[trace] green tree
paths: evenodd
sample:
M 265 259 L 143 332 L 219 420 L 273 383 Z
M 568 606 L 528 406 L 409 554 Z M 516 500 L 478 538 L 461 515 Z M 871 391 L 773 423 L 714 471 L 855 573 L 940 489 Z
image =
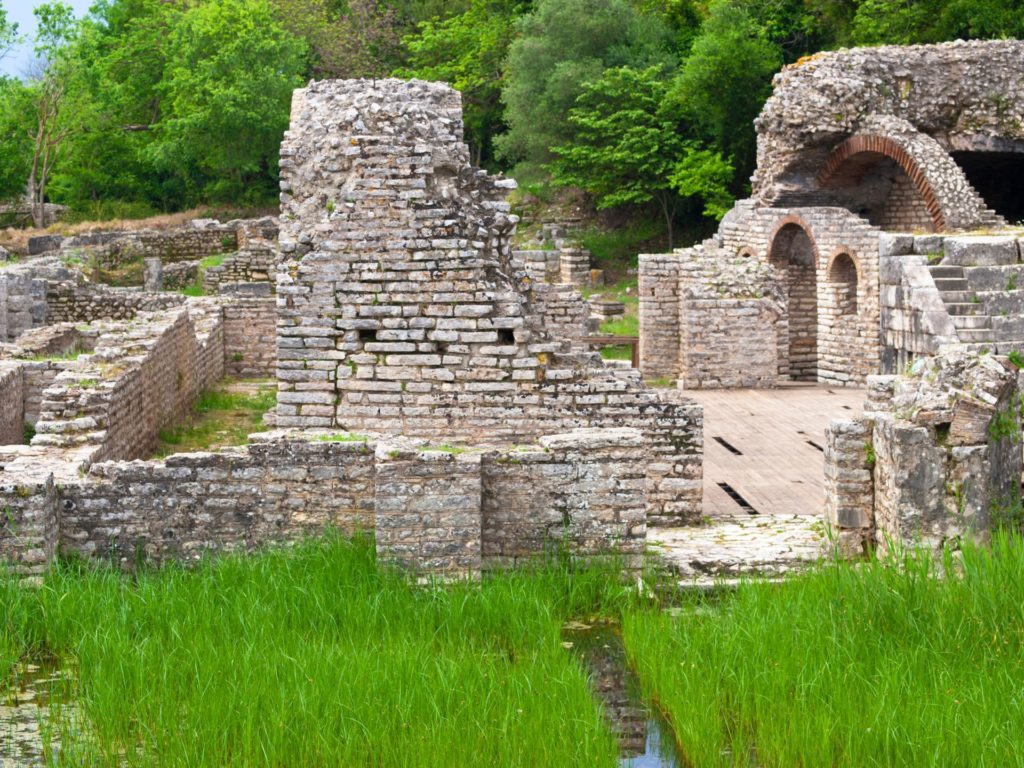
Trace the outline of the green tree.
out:
M 229 200 L 264 200 L 274 192 L 279 144 L 287 126 L 292 90 L 302 84 L 306 51 L 305 44 L 282 29 L 266 0 L 215 0 L 189 8 L 175 25 L 169 40 L 169 53 L 164 74 L 156 89 L 161 101 L 161 121 L 155 126 L 156 138 L 147 150 L 156 167 L 209 180 L 206 190 L 208 197 Z
M 523 160 L 537 165 L 551 160 L 551 147 L 569 143 L 575 134 L 568 115 L 586 83 L 598 80 L 606 69 L 625 66 L 641 69 L 653 65 L 671 67 L 674 63 L 671 32 L 658 16 L 638 14 L 626 0 L 538 0 L 532 12 L 515 25 L 519 36 L 510 46 L 502 92 L 508 132 L 497 138 L 498 155 L 508 162 Z
M 18 25 L 10 21 L 2 2 L 0 2 L 0 59 L 4 58 L 19 41 L 20 37 L 18 33 Z
M 463 13 L 444 19 L 437 18 L 422 22 L 415 33 L 405 36 L 403 43 L 408 52 L 409 64 L 397 75 L 447 82 L 462 93 L 467 136 L 476 164 L 480 165 L 485 157 L 490 157 L 492 135 L 503 123 L 500 97 L 504 62 L 514 33 L 514 22 L 529 9 L 530 0 L 473 0 L 470 8 Z
M 0 200 L 10 200 L 24 196 L 33 153 L 33 140 L 34 93 L 32 88 L 15 78 L 0 79 Z
M 706 213 L 720 218 L 731 201 L 726 188 L 732 174 L 732 167 L 716 153 L 698 149 L 684 140 L 678 128 L 678 115 L 669 112 L 666 97 L 669 85 L 656 66 L 642 70 L 622 67 L 605 71 L 599 79 L 586 85 L 569 114 L 569 121 L 574 130 L 573 142 L 552 148 L 557 158 L 550 166 L 553 180 L 558 184 L 578 186 L 592 195 L 598 208 L 656 203 L 664 219 L 670 248 L 673 244 L 674 219 L 679 198 L 678 193 L 703 199 Z
M 741 180 L 746 179 L 753 170 L 755 151 L 753 122 L 769 93 L 772 75 L 782 66 L 780 49 L 770 41 L 744 8 L 732 0 L 719 0 L 714 3 L 689 56 L 683 65 L 672 91 L 671 98 L 703 136 L 705 142 L 717 148 L 722 155 L 732 157 Z
M 37 21 L 34 51 L 41 59 L 41 69 L 31 86 L 33 121 L 31 131 L 32 151 L 26 190 L 34 225 L 41 228 L 45 223 L 45 205 L 50 177 L 65 142 L 75 131 L 79 124 L 80 116 L 67 107 L 69 89 L 78 74 L 77 61 L 69 52 L 78 27 L 71 7 L 58 1 L 38 5 L 34 11 Z

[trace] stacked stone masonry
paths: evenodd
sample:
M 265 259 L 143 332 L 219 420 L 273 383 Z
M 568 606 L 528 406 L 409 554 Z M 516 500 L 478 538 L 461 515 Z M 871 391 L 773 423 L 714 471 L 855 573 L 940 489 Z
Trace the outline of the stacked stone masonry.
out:
M 284 427 L 335 427 L 476 443 L 528 442 L 549 433 L 582 427 L 623 426 L 643 429 L 655 457 L 648 475 L 649 521 L 683 522 L 700 518 L 700 408 L 677 395 L 647 390 L 633 371 L 618 371 L 547 331 L 521 262 L 512 257 L 509 242 L 516 223 L 503 196 L 514 184 L 470 167 L 462 132 L 458 94 L 442 85 L 388 80 L 314 83 L 293 99 L 292 125 L 282 146 L 282 209 L 280 247 L 284 260 L 278 280 L 278 425 Z

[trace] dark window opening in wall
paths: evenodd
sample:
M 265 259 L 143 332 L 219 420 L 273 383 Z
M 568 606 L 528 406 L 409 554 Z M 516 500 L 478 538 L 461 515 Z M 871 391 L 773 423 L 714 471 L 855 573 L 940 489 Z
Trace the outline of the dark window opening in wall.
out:
M 856 265 L 848 254 L 840 253 L 833 261 L 829 271 L 828 280 L 833 293 L 836 315 L 851 315 L 857 313 L 857 297 L 858 281 Z
M 364 343 L 377 341 L 377 331 L 374 329 L 360 329 L 358 332 L 358 337 L 360 342 Z
M 514 329 L 503 328 L 501 329 L 497 329 L 498 343 L 501 345 L 511 345 L 515 344 Z
M 1024 222 L 1024 153 L 996 152 L 955 152 L 951 155 L 963 171 L 974 188 L 984 200 L 987 206 L 1011 223 Z

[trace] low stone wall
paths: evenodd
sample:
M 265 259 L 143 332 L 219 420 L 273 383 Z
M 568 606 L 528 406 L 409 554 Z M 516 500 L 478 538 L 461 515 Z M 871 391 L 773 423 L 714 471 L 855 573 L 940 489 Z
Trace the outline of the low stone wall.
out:
M 560 547 L 580 556 L 615 552 L 636 568 L 644 551 L 646 528 L 645 494 L 647 451 L 639 433 L 628 430 L 585 430 L 540 439 L 538 447 L 526 447 L 485 457 L 482 482 L 487 491 L 483 499 L 482 553 L 485 562 L 494 565 L 515 565 L 519 560 Z
M 25 455 L 6 464 L 0 451 L 0 501 L 12 506 L 16 529 L 0 528 L 0 556 L 23 572 L 38 572 L 51 560 L 57 543 L 66 551 L 114 559 L 129 567 L 138 560 L 193 559 L 207 551 L 256 547 L 337 529 L 347 533 L 375 530 L 379 556 L 419 570 L 459 573 L 509 565 L 522 559 L 562 548 L 578 556 L 613 553 L 625 556 L 627 565 L 639 566 L 645 540 L 644 465 L 648 459 L 644 439 L 636 429 L 583 430 L 547 437 L 534 447 L 436 448 L 402 438 L 367 438 L 335 433 L 276 432 L 253 436 L 252 445 L 213 453 L 179 454 L 162 461 L 98 462 L 85 474 L 73 470 L 81 454 L 54 457 L 59 487 L 44 463 Z
M 274 284 L 276 279 L 277 254 L 272 244 L 268 242 L 253 241 L 245 250 L 226 256 L 220 265 L 206 269 L 203 280 L 204 289 L 207 294 L 216 294 L 220 292 L 221 285 L 229 283 L 263 283 Z
M 589 335 L 597 330 L 590 322 L 588 306 L 579 291 L 567 285 L 536 285 L 531 288 L 530 296 L 535 306 L 535 311 L 542 319 L 543 327 L 551 336 L 579 344 Z
M 51 282 L 47 285 L 46 300 L 48 311 L 47 321 L 51 323 L 67 322 L 76 323 L 89 323 L 99 320 L 131 320 L 140 312 L 152 312 L 180 307 L 188 300 L 182 294 L 147 292 L 131 288 L 115 288 L 99 285 L 84 284 L 73 281 Z
M 364 442 L 330 442 L 282 437 L 219 453 L 180 454 L 161 462 L 96 463 L 85 481 L 62 490 L 61 544 L 69 550 L 91 556 L 113 557 L 127 564 L 141 554 L 155 562 L 167 558 L 192 559 L 207 551 L 238 548 L 251 549 L 270 542 L 294 539 L 336 528 L 348 533 L 373 526 L 374 455 Z
M 91 460 L 126 459 L 149 455 L 156 447 L 157 431 L 185 415 L 201 389 L 223 376 L 224 362 L 220 309 L 214 304 L 196 303 L 189 308 L 158 314 L 139 314 L 130 326 L 109 322 L 98 329 L 102 333 L 92 354 L 84 355 L 56 375 L 50 387 L 44 391 L 33 445 L 63 448 L 88 445 L 96 447 Z
M 0 445 L 17 444 L 24 441 L 24 378 L 21 367 L 17 364 L 0 362 Z

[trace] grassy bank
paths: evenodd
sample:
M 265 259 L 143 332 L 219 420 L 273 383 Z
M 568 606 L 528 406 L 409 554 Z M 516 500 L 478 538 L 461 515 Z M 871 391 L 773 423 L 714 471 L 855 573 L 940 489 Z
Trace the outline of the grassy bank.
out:
M 193 407 L 192 412 L 185 421 L 160 431 L 156 458 L 162 458 L 173 453 L 214 450 L 225 447 L 245 444 L 249 434 L 263 430 L 263 415 L 276 404 L 276 385 L 272 380 L 265 381 L 223 382 L 214 389 L 202 392 Z
M 632 612 L 624 620 L 624 636 L 628 652 L 648 695 L 656 700 L 674 725 L 684 752 L 695 766 L 1024 766 L 1024 546 L 1003 536 L 988 550 L 967 550 L 958 577 L 938 580 L 928 558 L 908 558 L 899 569 L 876 563 L 827 567 L 779 585 L 750 583 L 732 594 L 690 599 L 675 618 L 662 613 Z
M 615 766 L 617 747 L 590 694 L 582 667 L 560 646 L 560 626 L 568 617 L 596 611 L 619 599 L 616 579 L 599 570 L 571 573 L 557 568 L 499 576 L 482 582 L 419 588 L 401 575 L 376 567 L 371 543 L 330 536 L 322 541 L 251 557 L 228 556 L 188 572 L 171 567 L 129 578 L 111 571 L 62 566 L 49 575 L 39 592 L 1 584 L 0 666 L 20 656 L 54 654 L 79 671 L 74 693 L 89 739 L 65 722 L 58 730 L 69 764 L 105 765 L 274 766 Z

